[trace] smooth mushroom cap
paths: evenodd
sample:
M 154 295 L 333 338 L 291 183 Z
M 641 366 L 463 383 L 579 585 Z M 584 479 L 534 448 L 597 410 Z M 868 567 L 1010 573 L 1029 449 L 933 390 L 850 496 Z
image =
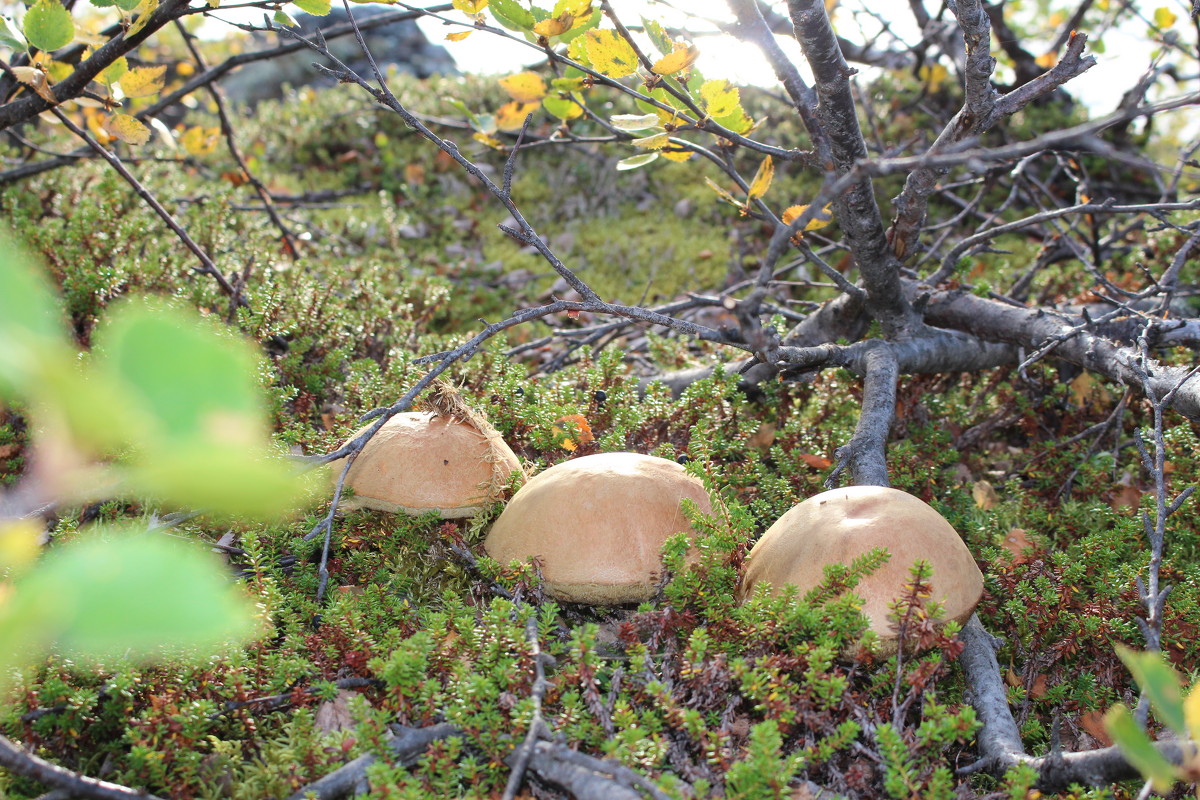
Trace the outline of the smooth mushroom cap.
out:
M 824 492 L 795 505 L 764 533 L 747 556 L 741 594 L 744 602 L 760 582 L 770 584 L 776 592 L 789 583 L 805 593 L 823 581 L 825 565 L 849 563 L 878 546 L 891 552 L 890 559 L 852 590 L 865 601 L 862 610 L 872 629 L 881 639 L 895 641 L 896 635 L 888 619 L 889 605 L 901 595 L 915 561 L 923 559 L 932 567 L 932 599 L 943 604 L 943 621 L 966 622 L 982 595 L 983 577 L 968 549 L 952 526 L 935 510 L 919 499 L 900 490 L 873 486 L 852 486 Z
M 521 470 L 519 459 L 495 432 L 485 433 L 460 421 L 431 412 L 410 412 L 393 415 L 364 447 L 347 474 L 346 485 L 354 490 L 354 496 L 343 503 L 345 509 L 365 508 L 415 515 L 436 511 L 444 518 L 468 517 L 499 499 L 512 472 Z
M 535 476 L 516 493 L 488 534 L 484 545 L 489 555 L 502 563 L 538 558 L 547 594 L 564 601 L 601 605 L 638 602 L 651 598 L 662 571 L 660 550 L 668 537 L 692 529 L 680 506 L 684 497 L 692 500 L 705 513 L 712 511 L 708 494 L 700 480 L 687 474 L 681 465 L 665 459 L 634 453 L 606 453 L 586 456 L 558 464 Z

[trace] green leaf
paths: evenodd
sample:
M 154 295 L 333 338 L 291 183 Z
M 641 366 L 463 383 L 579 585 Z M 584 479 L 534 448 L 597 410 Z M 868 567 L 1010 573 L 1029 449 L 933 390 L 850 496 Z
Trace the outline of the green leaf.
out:
M 23 22 L 23 30 L 26 38 L 32 46 L 47 52 L 56 50 L 67 45 L 74 39 L 75 33 L 74 21 L 69 11 L 57 0 L 39 0 L 27 10 Z
M 1183 694 L 1179 675 L 1165 660 L 1159 652 L 1140 652 L 1117 646 L 1117 653 L 1137 682 L 1139 686 L 1148 696 L 1157 717 L 1181 737 L 1187 737 L 1187 727 L 1183 706 Z
M 109 86 L 118 82 L 129 70 L 127 59 L 123 56 L 116 59 L 97 76 L 97 79 Z
M 210 651 L 221 643 L 250 637 L 257 629 L 252 604 L 231 582 L 218 561 L 199 547 L 160 535 L 90 532 L 86 538 L 51 550 L 14 588 L 13 598 L 5 607 L 10 616 L 28 616 L 37 621 L 40 629 L 19 637 L 36 648 L 54 641 L 64 651 L 100 655 L 125 654 L 141 659 L 189 647 Z
M 1167 792 L 1175 782 L 1175 769 L 1154 746 L 1152 742 L 1139 727 L 1129 710 L 1122 704 L 1110 709 L 1104 719 L 1105 727 L 1114 741 L 1131 764 L 1144 776 L 1152 780 L 1155 790 L 1161 793 Z
M 202 327 L 200 319 L 157 303 L 127 304 L 119 308 L 98 338 L 102 355 L 96 366 L 104 373 L 126 385 L 144 420 L 145 440 L 157 442 L 161 436 L 173 441 L 193 440 L 199 437 L 214 438 L 235 445 L 257 444 L 264 440 L 263 409 L 255 379 L 259 360 L 246 343 Z
M 531 31 L 536 21 L 532 13 L 515 0 L 491 0 L 488 7 L 496 21 L 504 27 L 517 32 L 526 32 Z
M 298 27 L 298 22 L 289 14 L 282 9 L 277 9 L 273 16 L 273 21 L 278 24 L 288 27 Z
M 179 507 L 208 509 L 261 519 L 277 516 L 293 507 L 308 482 L 318 480 L 316 473 L 311 473 L 303 480 L 295 468 L 280 459 L 268 458 L 260 451 L 247 451 L 212 442 L 196 441 L 149 453 L 129 470 L 129 483 L 154 498 Z
M 616 169 L 620 171 L 632 170 L 650 163 L 657 159 L 659 155 L 657 152 L 653 152 L 635 156 L 620 160 L 617 164 Z
M 0 17 L 0 46 L 9 47 L 17 51 L 24 51 L 27 46 L 25 38 L 10 20 L 6 17 Z
M 663 56 L 669 55 L 674 49 L 673 41 L 662 25 L 658 21 L 642 17 L 644 30 L 659 53 Z
M 32 394 L 39 390 L 42 376 L 47 368 L 66 361 L 69 356 L 56 297 L 45 277 L 10 237 L 0 231 L 0 396 L 11 396 L 16 392 Z
M 325 16 L 329 14 L 331 9 L 331 0 L 293 0 L 294 4 L 303 11 L 314 16 Z
M 560 97 L 551 95 L 542 99 L 542 105 L 548 112 L 559 119 L 568 120 L 576 118 L 582 115 L 582 102 L 578 95 L 572 95 L 568 97 Z
M 481 123 L 474 113 L 469 109 L 465 103 L 457 98 L 446 96 L 442 100 L 462 113 L 468 118 L 472 125 L 477 130 L 482 130 Z

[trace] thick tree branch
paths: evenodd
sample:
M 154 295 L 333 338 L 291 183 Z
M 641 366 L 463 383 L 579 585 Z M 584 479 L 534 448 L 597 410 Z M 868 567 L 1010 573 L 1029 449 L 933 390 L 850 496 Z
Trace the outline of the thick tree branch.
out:
M 867 159 L 867 152 L 849 82 L 853 72 L 844 60 L 821 0 L 789 0 L 789 8 L 796 36 L 815 75 L 815 87 L 819 100 L 818 121 L 830 140 L 833 163 L 823 166 L 843 177 L 858 163 Z M 889 339 L 900 339 L 912 335 L 919 325 L 919 319 L 905 298 L 900 285 L 900 266 L 886 243 L 883 224 L 870 179 L 860 175 L 835 200 L 836 216 L 849 244 L 868 296 L 866 306 L 873 318 L 878 320 Z
M 1200 422 L 1200 378 L 1182 367 L 1167 366 L 1151 360 L 1139 364 L 1140 354 L 1133 348 L 1117 344 L 1078 327 L 1076 321 L 1056 313 L 1010 305 L 982 298 L 960 291 L 941 291 L 933 293 L 926 309 L 926 321 L 933 325 L 970 333 L 986 341 L 1009 343 L 1028 350 L 1037 350 L 1053 340 L 1059 340 L 1052 352 L 1054 356 L 1099 374 L 1117 383 L 1142 391 L 1143 371 L 1157 396 L 1163 396 L 1175 389 L 1171 404 L 1174 409 L 1192 421 Z

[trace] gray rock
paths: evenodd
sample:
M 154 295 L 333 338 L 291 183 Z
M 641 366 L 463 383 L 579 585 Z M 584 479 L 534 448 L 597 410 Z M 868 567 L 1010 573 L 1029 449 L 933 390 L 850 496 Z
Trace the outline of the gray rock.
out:
M 244 65 L 224 79 L 221 84 L 230 98 L 237 102 L 253 105 L 264 100 L 282 97 L 285 86 L 303 86 L 326 87 L 335 85 L 336 81 L 311 66 L 315 62 L 332 68 L 334 64 L 306 48 L 280 57 Z M 446 49 L 429 41 L 413 20 L 402 20 L 362 32 L 368 48 L 382 71 L 390 68 L 422 78 L 437 74 L 458 74 L 457 66 Z M 368 80 L 374 80 L 370 65 L 352 33 L 328 41 L 332 53 L 353 70 Z M 335 7 L 328 16 L 297 15 L 299 34 L 311 39 L 319 27 L 324 31 L 346 24 L 349 19 L 344 9 Z M 393 14 L 400 10 L 393 6 L 362 5 L 353 7 L 354 19 L 360 22 L 382 14 Z M 263 32 L 255 35 L 254 49 L 264 49 L 295 41 L 284 35 Z

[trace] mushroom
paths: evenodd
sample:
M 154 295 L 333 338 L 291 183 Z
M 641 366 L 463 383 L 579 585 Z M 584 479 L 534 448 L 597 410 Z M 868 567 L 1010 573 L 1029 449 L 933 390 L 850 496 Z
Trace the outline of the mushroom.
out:
M 470 516 L 500 499 L 512 473 L 522 469 L 518 458 L 493 428 L 480 418 L 473 421 L 438 412 L 406 412 L 390 418 L 367 443 L 350 468 L 344 484 L 355 492 L 341 506 L 346 509 L 366 508 L 415 515 L 434 512 L 447 519 Z
M 881 640 L 884 652 L 895 651 L 897 635 L 888 619 L 889 605 L 902 595 L 915 561 L 924 559 L 932 567 L 932 599 L 942 603 L 943 621 L 953 620 L 962 624 L 970 616 L 982 595 L 983 579 L 973 557 L 955 530 L 939 513 L 918 498 L 896 489 L 874 486 L 852 486 L 824 492 L 797 504 L 768 529 L 748 554 L 741 591 L 743 603 L 760 583 L 770 584 L 776 593 L 786 585 L 796 585 L 803 594 L 822 582 L 826 565 L 845 564 L 875 548 L 885 548 L 891 555 L 886 563 L 860 581 L 854 592 L 864 600 L 862 611 Z
M 604 605 L 645 601 L 652 596 L 662 572 L 660 551 L 665 541 L 674 534 L 691 530 L 690 522 L 680 507 L 682 499 L 691 499 L 703 513 L 712 511 L 708 494 L 700 480 L 687 474 L 682 466 L 672 461 L 637 453 L 621 452 L 589 455 L 555 465 L 529 480 L 513 497 L 484 540 L 488 554 L 501 563 L 538 559 L 547 595 L 569 602 Z

